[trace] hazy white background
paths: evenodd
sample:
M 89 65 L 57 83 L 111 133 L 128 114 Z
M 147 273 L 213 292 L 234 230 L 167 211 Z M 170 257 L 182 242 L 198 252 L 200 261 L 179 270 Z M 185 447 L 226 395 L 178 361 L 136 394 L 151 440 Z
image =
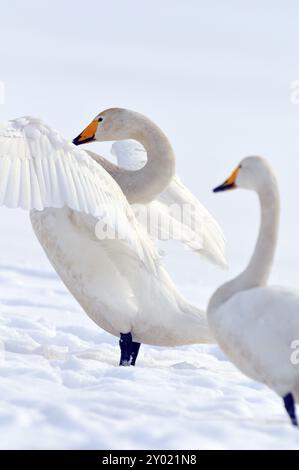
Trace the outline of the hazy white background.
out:
M 299 108 L 290 102 L 290 83 L 299 77 L 298 32 L 299 4 L 295 1 L 218 1 L 180 0 L 146 1 L 124 0 L 73 2 L 64 0 L 47 2 L 12 0 L 1 5 L 0 78 L 6 85 L 6 104 L 0 107 L 1 117 L 6 119 L 28 114 L 41 117 L 71 139 L 100 111 L 111 106 L 128 107 L 148 115 L 162 127 L 172 142 L 177 155 L 178 171 L 184 181 L 218 218 L 224 228 L 228 243 L 229 260 L 233 271 L 248 259 L 256 231 L 257 212 L 252 196 L 242 192 L 216 196 L 210 190 L 226 177 L 242 157 L 251 154 L 260 154 L 271 160 L 279 177 L 283 207 L 283 214 L 279 249 L 273 280 L 297 285 L 298 275 L 295 268 L 299 260 L 297 214 L 299 162 L 299 134 L 298 130 Z M 214 272 L 215 285 L 223 279 Z
M 244 156 L 254 154 L 265 156 L 272 162 L 280 182 L 283 212 L 279 248 L 272 279 L 276 283 L 299 287 L 298 210 L 299 186 L 299 107 L 290 102 L 291 82 L 299 78 L 299 3 L 294 0 L 279 1 L 153 0 L 90 0 L 86 2 L 59 0 L 48 2 L 12 0 L 1 3 L 0 55 L 1 59 L 0 78 L 5 84 L 6 100 L 0 107 L 1 121 L 26 114 L 41 117 L 72 140 L 96 114 L 109 106 L 127 107 L 148 115 L 166 132 L 176 150 L 178 171 L 184 182 L 212 212 L 222 225 L 227 239 L 228 257 L 231 268 L 228 273 L 220 272 L 174 246 L 166 261 L 173 275 L 185 294 L 199 305 L 204 305 L 212 292 L 218 285 L 246 264 L 255 240 L 258 220 L 257 204 L 253 195 L 240 191 L 222 195 L 213 195 L 211 189 L 226 178 Z M 40 248 L 32 236 L 27 214 L 0 209 L 0 261 L 9 268 L 14 263 L 33 269 L 51 270 Z M 16 275 L 17 297 L 26 297 L 28 285 Z M 108 153 L 109 146 L 97 144 L 93 148 Z M 60 295 L 68 295 L 58 281 Z M 69 308 L 77 308 L 73 302 Z

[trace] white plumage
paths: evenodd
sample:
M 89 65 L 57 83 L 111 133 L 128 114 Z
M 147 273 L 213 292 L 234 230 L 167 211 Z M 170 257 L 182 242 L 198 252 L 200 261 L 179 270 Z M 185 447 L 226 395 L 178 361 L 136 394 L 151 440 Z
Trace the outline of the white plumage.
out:
M 240 165 L 229 179 L 214 191 L 222 191 L 238 187 L 253 190 L 258 194 L 261 207 L 261 226 L 256 248 L 248 266 L 244 272 L 235 279 L 220 287 L 211 298 L 208 309 L 208 320 L 213 334 L 221 347 L 233 363 L 244 373 L 253 379 L 266 384 L 284 399 L 285 406 L 293 424 L 297 425 L 295 402 L 299 403 L 299 366 L 291 361 L 293 351 L 292 346 L 295 340 L 299 340 L 299 293 L 282 288 L 266 287 L 271 269 L 277 243 L 280 207 L 278 186 L 272 170 L 266 161 L 258 157 L 248 157 L 242 161 Z
M 55 131 L 38 120 L 30 117 L 26 117 L 11 121 L 0 128 L 1 199 L 0 203 L 9 207 L 21 207 L 26 210 L 35 209 L 41 210 L 46 207 L 62 207 L 67 204 L 72 209 L 84 212 L 95 216 L 102 204 L 110 203 L 119 189 L 113 183 L 109 182 L 112 187 L 106 184 L 103 170 L 84 152 L 71 143 L 64 139 Z
M 0 127 L 0 204 L 10 208 L 19 207 L 26 210 L 69 207 L 70 209 L 97 217 L 102 224 L 107 224 L 112 232 L 117 231 L 122 238 L 133 245 L 143 260 L 144 256 L 141 231 L 137 225 L 130 206 L 119 187 L 106 171 L 99 165 L 85 152 L 63 138 L 57 131 L 46 125 L 41 120 L 30 117 L 23 117 L 4 124 Z
M 297 402 L 299 402 L 299 366 L 291 363 L 291 356 L 293 351 L 291 347 L 295 339 L 299 339 L 299 298 L 298 293 L 277 287 L 259 287 L 237 293 L 217 310 L 217 314 L 211 316 L 210 323 L 216 338 L 227 354 L 237 367 L 253 379 L 264 383 L 274 390 L 282 397 L 291 392 L 295 395 Z
M 165 190 L 157 196 L 155 200 L 146 205 L 146 209 L 152 221 L 157 222 L 153 228 L 157 238 L 164 236 L 163 240 L 175 239 L 182 242 L 191 250 L 197 252 L 219 266 L 226 267 L 227 265 L 225 257 L 225 242 L 222 230 L 218 224 L 208 211 L 183 183 L 178 176 L 175 176 Z M 147 156 L 145 149 L 141 144 L 133 140 L 116 141 L 112 146 L 112 154 L 116 157 L 117 161 L 120 166 L 129 170 L 136 170 L 141 168 L 146 164 Z M 163 230 L 163 226 L 166 228 L 171 227 L 172 231 Z M 137 216 L 138 220 L 143 220 Z
M 96 324 L 118 337 L 122 333 L 131 333 L 135 341 L 159 345 L 175 345 L 210 341 L 211 337 L 204 313 L 186 302 L 181 296 L 161 264 L 154 245 L 136 220 L 131 207 L 119 186 L 106 170 L 85 152 L 70 144 L 55 131 L 38 120 L 31 118 L 21 118 L 2 126 L 0 133 L 0 180 L 1 203 L 9 207 L 20 207 L 31 211 L 31 220 L 36 234 L 50 261 L 69 290 Z M 107 224 L 119 235 L 115 238 L 98 238 L 99 225 L 105 228 Z

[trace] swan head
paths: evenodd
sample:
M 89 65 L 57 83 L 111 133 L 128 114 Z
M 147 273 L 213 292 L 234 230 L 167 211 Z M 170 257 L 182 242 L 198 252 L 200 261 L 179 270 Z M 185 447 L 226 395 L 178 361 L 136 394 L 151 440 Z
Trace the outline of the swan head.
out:
M 250 156 L 243 159 L 238 166 L 231 175 L 224 183 L 217 187 L 213 190 L 215 193 L 240 188 L 260 192 L 263 188 L 267 188 L 269 185 L 269 176 L 273 174 L 269 164 L 263 157 Z
M 74 145 L 79 145 L 95 141 L 115 141 L 127 139 L 129 135 L 132 135 L 136 128 L 136 121 L 140 122 L 145 119 L 142 115 L 126 109 L 120 108 L 112 108 L 104 111 L 97 115 L 92 121 L 73 141 Z

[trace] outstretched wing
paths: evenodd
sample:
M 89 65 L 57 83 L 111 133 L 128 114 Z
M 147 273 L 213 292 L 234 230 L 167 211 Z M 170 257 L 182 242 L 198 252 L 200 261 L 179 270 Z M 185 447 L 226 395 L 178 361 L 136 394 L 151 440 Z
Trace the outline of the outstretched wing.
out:
M 178 177 L 175 177 L 167 189 L 159 196 L 158 200 L 163 206 L 168 208 L 168 211 L 178 224 L 178 234 L 182 234 L 181 241 L 191 249 L 204 256 L 212 262 L 224 267 L 227 266 L 225 255 L 225 242 L 222 230 L 216 221 L 207 210 L 181 181 Z M 175 210 L 180 207 L 182 211 Z
M 108 202 L 112 194 L 111 188 L 106 183 L 106 173 L 84 152 L 60 136 L 58 132 L 47 126 L 39 120 L 32 118 L 20 118 L 0 127 L 0 204 L 9 207 L 20 207 L 27 210 L 34 209 L 42 210 L 47 207 L 62 207 L 66 205 L 75 210 L 84 212 L 93 215 L 97 215 L 98 208 L 104 201 Z
M 192 250 L 206 257 L 212 262 L 221 266 L 226 266 L 225 251 L 225 242 L 222 230 L 218 224 L 208 211 L 188 189 L 181 181 L 178 177 L 175 177 L 170 184 L 167 189 L 162 192 L 157 199 L 147 206 L 151 222 L 151 234 L 155 233 L 157 237 L 163 240 L 170 239 L 180 240 Z M 132 170 L 141 168 L 146 163 L 146 152 L 142 145 L 135 141 L 131 140 L 115 142 L 112 147 L 112 153 L 117 159 L 119 165 Z
M 39 120 L 31 117 L 24 117 L 9 122 L 0 127 L 0 204 L 12 208 L 20 207 L 26 210 L 42 210 L 49 207 L 60 208 L 67 206 L 71 209 L 91 215 L 99 219 L 100 223 L 110 229 L 109 234 L 132 244 L 136 253 L 144 260 L 145 258 L 151 262 L 156 258 L 155 251 L 142 232 L 135 218 L 132 210 L 118 185 L 108 173 L 85 152 L 66 140 L 56 131 Z

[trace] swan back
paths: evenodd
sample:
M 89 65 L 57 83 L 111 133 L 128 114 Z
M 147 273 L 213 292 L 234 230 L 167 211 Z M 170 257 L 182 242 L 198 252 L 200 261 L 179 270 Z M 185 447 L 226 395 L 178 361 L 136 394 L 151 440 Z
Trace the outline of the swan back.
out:
M 208 321 L 218 343 L 234 364 L 244 373 L 253 379 L 264 383 L 282 396 L 299 387 L 299 366 L 292 363 L 291 358 L 293 351 L 292 346 L 295 340 L 299 340 L 299 293 L 282 288 L 266 287 L 246 290 L 237 293 L 226 302 L 216 309 L 208 312 Z

